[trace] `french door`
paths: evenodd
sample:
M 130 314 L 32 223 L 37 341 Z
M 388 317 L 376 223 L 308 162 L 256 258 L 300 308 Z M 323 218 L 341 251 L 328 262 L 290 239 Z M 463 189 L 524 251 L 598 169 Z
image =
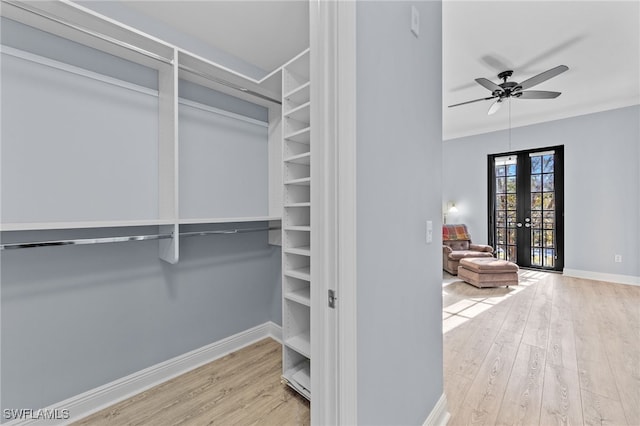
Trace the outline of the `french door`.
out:
M 489 155 L 489 244 L 493 246 L 497 257 L 514 262 L 522 267 L 561 271 L 564 263 L 563 238 L 564 231 L 563 216 L 563 146 L 542 149 Z

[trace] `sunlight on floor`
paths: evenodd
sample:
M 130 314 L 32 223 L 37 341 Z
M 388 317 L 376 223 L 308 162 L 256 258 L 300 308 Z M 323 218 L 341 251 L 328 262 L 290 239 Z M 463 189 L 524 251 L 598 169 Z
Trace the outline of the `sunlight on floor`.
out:
M 476 288 L 464 282 L 457 277 L 446 274 L 443 278 L 443 297 L 449 295 L 463 297 L 461 300 L 455 301 L 443 307 L 443 333 L 446 333 L 473 318 L 490 309 L 501 302 L 505 301 L 534 284 L 547 275 L 547 273 L 538 271 L 526 270 L 519 270 L 519 282 L 518 286 L 490 288 Z M 455 290 L 455 292 L 448 290 Z

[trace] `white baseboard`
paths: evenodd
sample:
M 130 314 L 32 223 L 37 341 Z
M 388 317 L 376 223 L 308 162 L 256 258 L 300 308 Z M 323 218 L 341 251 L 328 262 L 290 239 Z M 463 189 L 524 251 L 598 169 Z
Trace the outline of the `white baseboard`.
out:
M 565 268 L 563 271 L 563 275 L 570 277 L 581 278 L 623 284 L 640 286 L 640 277 L 634 276 L 615 274 L 604 273 L 580 270 L 570 269 Z
M 448 412 L 446 395 L 443 393 L 430 413 L 426 420 L 424 421 L 423 426 L 446 426 L 450 418 L 450 413 Z
M 45 421 L 34 419 L 19 419 L 3 424 L 3 426 L 32 425 L 55 425 L 69 424 L 157 385 L 208 363 L 240 349 L 264 338 L 269 337 L 281 342 L 282 331 L 280 326 L 272 322 L 268 322 L 166 361 L 147 368 L 112 382 L 70 398 L 42 409 L 42 412 L 57 413 L 68 412 L 69 418 L 56 421 Z

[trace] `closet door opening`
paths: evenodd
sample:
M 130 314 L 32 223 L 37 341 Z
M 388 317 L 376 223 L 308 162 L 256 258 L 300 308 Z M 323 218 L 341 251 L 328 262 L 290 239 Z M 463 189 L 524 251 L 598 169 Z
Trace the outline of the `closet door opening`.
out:
M 497 258 L 511 261 L 522 267 L 558 271 L 562 271 L 564 263 L 564 225 L 563 146 L 549 148 L 489 155 L 489 213 L 489 242 L 494 248 Z

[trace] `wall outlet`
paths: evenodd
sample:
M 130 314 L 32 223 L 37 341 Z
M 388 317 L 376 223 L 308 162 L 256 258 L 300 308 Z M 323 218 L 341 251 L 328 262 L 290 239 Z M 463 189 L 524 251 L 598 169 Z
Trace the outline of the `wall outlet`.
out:
M 411 30 L 415 37 L 418 37 L 419 35 L 420 20 L 419 13 L 418 9 L 414 6 L 412 6 L 411 9 Z
M 426 243 L 428 244 L 432 243 L 433 239 L 433 223 L 431 220 L 427 220 L 426 223 Z
M 622 263 L 622 255 L 618 254 L 616 254 L 614 258 L 615 263 Z

